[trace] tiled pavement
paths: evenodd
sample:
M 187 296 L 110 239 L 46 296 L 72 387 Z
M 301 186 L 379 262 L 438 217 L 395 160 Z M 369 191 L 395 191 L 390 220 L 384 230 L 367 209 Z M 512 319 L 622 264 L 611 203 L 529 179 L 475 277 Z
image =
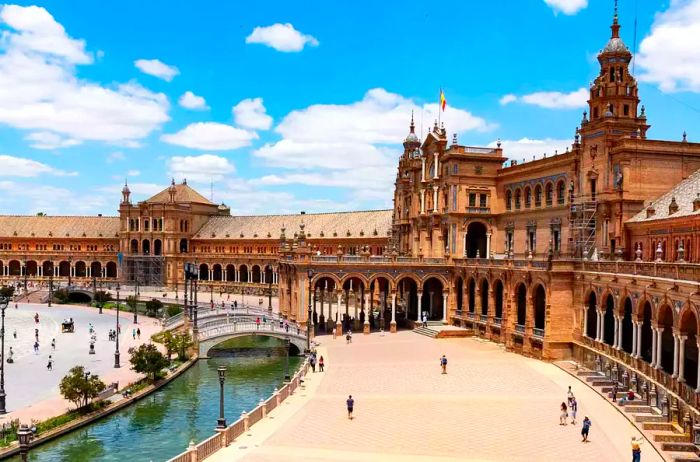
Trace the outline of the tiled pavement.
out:
M 327 372 L 306 403 L 288 418 L 280 419 L 279 424 L 259 429 L 271 432 L 259 438 L 260 444 L 235 442 L 228 448 L 226 460 L 265 461 L 330 461 L 399 460 L 406 461 L 451 460 L 492 461 L 565 461 L 584 460 L 605 461 L 630 460 L 629 437 L 640 434 L 608 402 L 555 366 L 506 352 L 498 345 L 473 339 L 435 340 L 408 332 L 393 335 L 354 336 L 353 344 L 347 346 L 343 338 L 320 337 L 327 359 Z M 593 422 L 589 444 L 580 441 L 580 425 L 558 426 L 558 407 L 565 398 L 567 385 L 572 385 L 579 402 L 579 419 L 588 414 Z M 345 401 L 349 393 L 355 397 L 355 419 L 351 421 L 346 418 Z M 642 458 L 645 462 L 663 460 L 647 444 Z M 441 375 L 438 359 L 444 353 L 448 358 L 448 375 Z M 251 444 L 244 452 L 236 449 L 244 444 Z

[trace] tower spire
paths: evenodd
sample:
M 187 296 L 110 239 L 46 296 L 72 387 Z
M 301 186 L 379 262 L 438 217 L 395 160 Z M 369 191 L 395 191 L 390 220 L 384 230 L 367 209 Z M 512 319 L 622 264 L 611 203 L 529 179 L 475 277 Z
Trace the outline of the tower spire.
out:
M 614 0 L 614 11 L 613 22 L 611 26 L 612 34 L 612 38 L 619 38 L 619 34 L 620 26 L 618 20 L 618 0 Z

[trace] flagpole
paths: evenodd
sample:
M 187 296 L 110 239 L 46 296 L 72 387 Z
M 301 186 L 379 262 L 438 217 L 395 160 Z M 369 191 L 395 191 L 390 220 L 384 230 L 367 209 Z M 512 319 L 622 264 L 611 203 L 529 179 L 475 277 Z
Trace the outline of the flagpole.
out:
M 441 100 L 442 93 L 442 89 L 440 86 L 440 89 L 438 101 L 438 128 L 440 128 L 441 124 L 441 105 L 442 101 Z

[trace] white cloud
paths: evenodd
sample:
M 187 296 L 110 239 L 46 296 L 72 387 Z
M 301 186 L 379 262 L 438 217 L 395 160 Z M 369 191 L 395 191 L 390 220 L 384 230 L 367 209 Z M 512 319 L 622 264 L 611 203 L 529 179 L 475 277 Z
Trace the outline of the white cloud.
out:
M 62 148 L 69 147 L 81 144 L 80 140 L 65 138 L 53 132 L 41 131 L 43 132 L 35 132 L 31 133 L 25 137 L 26 140 L 31 142 L 31 147 L 38 149 L 52 150 Z
M 564 140 L 547 138 L 543 139 L 536 139 L 522 138 L 518 140 L 502 140 L 501 145 L 504 157 L 511 160 L 515 160 L 519 163 L 530 161 L 534 159 L 542 158 L 545 154 L 549 157 L 556 153 L 561 154 L 571 147 L 572 140 Z M 498 141 L 494 141 L 488 144 L 488 147 L 496 148 Z
M 641 81 L 658 84 L 661 90 L 666 92 L 685 91 L 700 92 L 700 49 L 697 45 L 700 41 L 700 0 L 672 0 L 668 10 L 656 16 L 649 34 L 641 42 L 636 60 L 641 70 L 639 77 Z
M 194 149 L 209 150 L 231 150 L 250 145 L 252 140 L 257 139 L 258 135 L 254 132 L 215 122 L 201 122 L 191 124 L 178 132 L 173 134 L 162 135 L 161 140 L 167 143 L 186 147 Z
M 511 103 L 517 101 L 518 97 L 516 95 L 512 94 L 507 94 L 500 98 L 499 103 L 501 105 L 506 105 Z
M 63 188 L 43 184 L 9 181 L 0 181 L 0 206 L 5 213 L 28 214 L 34 214 L 38 212 L 44 212 L 50 215 L 65 214 L 67 210 L 74 215 L 90 215 L 102 210 L 113 209 L 114 198 L 103 195 L 98 195 L 91 191 L 86 194 Z M 121 187 L 120 187 L 115 190 L 117 198 Z
M 561 12 L 567 15 L 573 15 L 580 11 L 588 6 L 588 0 L 544 0 L 546 4 L 557 12 Z
M 139 59 L 134 62 L 135 66 L 144 73 L 169 82 L 177 75 L 180 73 L 177 67 L 168 65 L 157 59 Z
M 126 143 L 143 138 L 169 119 L 167 113 L 169 105 L 165 95 L 152 92 L 134 83 L 120 84 L 108 87 L 77 78 L 75 65 L 91 63 L 91 59 L 84 51 L 84 42 L 70 38 L 63 29 L 44 8 L 5 6 L 0 11 L 0 27 L 9 26 L 1 32 L 0 63 L 0 124 L 6 124 L 16 128 L 52 133 L 66 139 L 81 141 L 96 140 L 114 143 Z
M 255 27 L 251 34 L 246 37 L 246 44 L 255 43 L 262 44 L 270 47 L 282 52 L 298 52 L 302 50 L 305 45 L 318 46 L 319 43 L 317 39 L 310 35 L 306 35 L 295 29 L 293 25 L 289 23 L 282 24 L 277 23 L 270 26 L 262 27 Z
M 117 161 L 122 161 L 126 158 L 125 157 L 124 153 L 120 151 L 114 151 L 116 152 L 111 152 L 107 157 L 106 159 L 107 163 L 113 163 Z
M 23 7 L 16 5 L 1 5 L 0 10 L 0 21 L 17 32 L 1 36 L 7 40 L 8 47 L 28 52 L 35 52 L 54 56 L 75 64 L 88 64 L 92 62 L 92 58 L 85 50 L 85 41 L 71 38 L 66 33 L 62 25 L 56 22 L 52 15 L 45 8 L 34 6 Z
M 186 91 L 178 100 L 179 105 L 185 108 L 193 110 L 202 110 L 209 109 L 204 98 L 197 95 L 190 91 Z
M 198 182 L 220 181 L 226 176 L 235 172 L 235 167 L 227 158 L 209 154 L 205 154 L 197 156 L 174 156 L 167 162 L 169 174 L 176 178 L 186 178 L 191 181 Z
M 500 104 L 504 105 L 516 102 L 533 105 L 550 109 L 567 109 L 582 108 L 587 106 L 587 102 L 589 95 L 589 91 L 583 87 L 579 89 L 568 93 L 553 91 L 547 91 L 537 92 L 520 96 L 512 94 L 507 94 L 500 99 Z
M 140 176 L 141 172 L 140 170 L 133 169 L 127 171 L 127 176 L 130 177 Z
M 263 104 L 263 99 L 258 97 L 241 100 L 237 105 L 232 108 L 232 114 L 237 125 L 250 129 L 263 130 L 267 130 L 272 126 L 273 118 L 266 113 L 266 109 Z
M 0 177 L 36 177 L 41 175 L 64 176 L 74 176 L 78 173 L 72 172 L 67 172 L 63 170 L 57 169 L 46 164 L 30 159 L 6 155 L 0 155 L 0 163 L 3 167 L 0 171 Z

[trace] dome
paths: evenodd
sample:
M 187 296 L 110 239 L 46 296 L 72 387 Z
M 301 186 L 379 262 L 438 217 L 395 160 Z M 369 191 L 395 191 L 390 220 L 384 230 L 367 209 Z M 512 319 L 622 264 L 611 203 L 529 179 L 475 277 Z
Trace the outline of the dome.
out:
M 628 48 L 624 43 L 621 38 L 617 37 L 611 38 L 602 51 L 604 53 L 622 53 L 629 52 Z
M 419 142 L 419 140 L 416 134 L 412 131 L 413 132 L 409 133 L 405 140 L 405 142 Z

